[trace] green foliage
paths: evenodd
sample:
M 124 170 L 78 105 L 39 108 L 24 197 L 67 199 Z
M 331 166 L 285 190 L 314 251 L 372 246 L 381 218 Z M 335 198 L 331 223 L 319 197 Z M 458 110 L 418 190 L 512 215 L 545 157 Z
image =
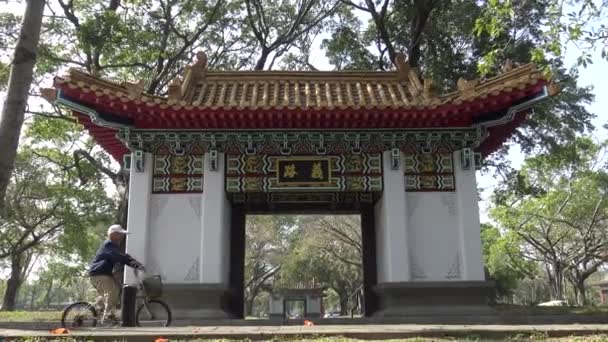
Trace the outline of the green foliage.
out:
M 0 236 L 2 243 L 1 253 L 5 256 L 23 251 L 50 241 L 55 241 L 54 248 L 66 248 L 65 253 L 87 255 L 87 248 L 83 245 L 87 240 L 87 227 L 102 223 L 114 209 L 106 194 L 101 182 L 91 182 L 82 186 L 74 170 L 65 170 L 57 160 L 68 159 L 57 150 L 37 149 L 22 147 L 17 159 L 12 180 L 7 193 L 7 211 L 1 222 L 4 228 Z M 57 233 L 62 230 L 64 234 L 58 236 Z
M 321 48 L 324 49 L 329 62 L 334 66 L 336 70 L 373 70 L 377 68 L 374 64 L 375 56 L 366 48 L 372 43 L 370 35 L 366 34 L 361 35 L 360 33 L 363 29 L 363 23 L 349 8 L 342 6 L 338 12 L 334 15 L 334 20 L 329 21 L 327 29 L 331 32 L 331 37 L 322 40 Z
M 461 77 L 468 79 L 479 78 L 479 74 L 489 77 L 499 74 L 501 65 L 508 61 L 519 65 L 533 61 L 552 73 L 552 78 L 562 86 L 561 94 L 536 107 L 534 111 L 514 134 L 511 142 L 518 145 L 526 154 L 551 151 L 558 146 L 573 140 L 575 136 L 594 130 L 591 120 L 595 117 L 584 107 L 593 100 L 592 89 L 578 86 L 576 69 L 565 70 L 560 56 L 550 56 L 538 47 L 544 42 L 543 24 L 551 15 L 544 2 L 517 2 L 518 9 L 513 13 L 511 8 L 514 3 L 501 1 L 491 3 L 466 1 L 450 2 L 437 1 L 424 27 L 419 41 L 421 54 L 419 68 L 424 76 L 433 80 L 439 91 L 452 91 L 456 86 L 456 81 Z M 411 42 L 411 25 L 418 15 L 416 5 L 410 2 L 390 2 L 384 23 L 390 40 L 380 39 L 376 21 L 371 20 L 363 27 L 355 16 L 347 14 L 354 11 L 352 6 L 341 9 L 328 26 L 332 35 L 330 39 L 326 39 L 322 45 L 329 60 L 338 68 L 365 70 L 376 69 L 386 69 L 391 67 L 386 55 L 386 50 L 389 42 L 396 51 L 409 53 Z M 508 173 L 508 165 L 502 158 L 512 145 L 508 144 L 491 156 L 488 164 L 499 168 L 501 173 Z M 492 6 L 497 6 L 496 15 L 490 17 L 487 11 L 492 11 Z M 491 35 L 480 27 L 492 26 Z
M 556 152 L 528 158 L 516 177 L 517 181 L 509 184 L 495 196 L 496 205 L 490 214 L 514 241 L 514 245 L 522 257 L 541 264 L 547 274 L 554 299 L 561 299 L 564 295 L 564 281 L 571 282 L 575 290 L 579 304 L 586 303 L 584 281 L 595 272 L 606 260 L 605 252 L 608 247 L 608 178 L 605 155 L 606 144 L 596 144 L 589 138 L 578 138 L 572 143 L 562 147 Z
M 20 18 L 10 13 L 0 13 L 0 91 L 5 91 L 7 87 L 10 71 L 10 65 L 9 61 L 13 58 L 11 54 L 14 48 L 19 32 L 19 24 Z
M 523 259 L 519 252 L 519 247 L 522 241 L 514 234 L 507 234 L 503 236 L 497 228 L 488 224 L 483 224 L 481 230 L 481 236 L 483 257 L 485 266 L 492 280 L 496 282 L 496 299 L 499 300 L 508 296 L 516 289 L 522 279 L 535 275 L 536 271 L 536 266 L 533 262 Z
M 4 91 L 7 87 L 10 74 L 10 69 L 9 65 L 0 61 L 0 91 Z
M 18 302 L 18 306 L 23 309 L 36 310 L 44 309 L 46 310 L 61 309 L 65 307 L 67 303 L 83 300 L 88 301 L 93 300 L 95 296 L 95 292 L 91 286 L 89 279 L 81 265 L 67 263 L 63 260 L 54 258 L 50 260 L 38 273 L 38 279 L 25 283 L 21 291 Z
M 605 19 L 608 8 L 608 3 L 589 0 L 582 0 L 566 2 L 551 0 L 535 1 L 537 7 L 542 8 L 544 15 L 538 29 L 541 34 L 538 40 L 537 46 L 533 51 L 531 57 L 532 62 L 542 63 L 548 54 L 554 57 L 562 57 L 564 50 L 564 45 L 570 42 L 577 44 L 583 50 L 578 60 L 578 64 L 585 67 L 592 62 L 589 52 L 599 47 L 601 51 L 602 58 L 607 58 L 608 27 Z M 488 1 L 484 8 L 483 15 L 476 20 L 474 32 L 479 36 L 486 34 L 493 38 L 507 34 L 513 24 L 521 15 L 530 15 L 526 11 L 527 2 L 509 1 Z M 486 55 L 482 64 L 494 65 L 490 55 L 503 48 L 495 44 L 494 50 Z
M 362 287 L 362 256 L 360 224 L 358 216 L 336 216 L 326 217 L 310 216 L 302 218 L 301 225 L 301 235 L 287 255 L 280 272 L 280 278 L 274 286 L 288 288 L 305 288 L 324 287 L 332 289 L 339 297 L 341 314 L 348 314 L 348 309 L 356 305 L 356 296 Z
M 93 254 L 100 237 L 100 227 L 108 225 L 117 208 L 106 192 L 104 179 L 94 166 L 87 163 L 75 163 L 73 153 L 81 148 L 89 148 L 93 144 L 82 139 L 82 133 L 72 121 L 35 117 L 26 130 L 24 140 L 16 160 L 15 169 L 7 192 L 6 209 L 0 223 L 0 258 L 7 258 L 6 262 L 0 265 L 3 270 L 10 267 L 13 275 L 20 274 L 13 286 L 20 288 L 31 267 L 39 267 L 42 260 L 48 261 L 42 272 L 38 272 L 40 277 L 37 286 L 26 286 L 26 291 L 21 292 L 21 303 L 27 302 L 30 307 L 37 305 L 49 306 L 52 299 L 50 295 L 56 292 L 54 286 L 71 286 L 84 275 L 85 265 Z M 18 257 L 25 262 L 19 264 L 7 261 Z
M 326 217 L 322 216 L 269 216 L 255 215 L 248 216 L 246 234 L 245 283 L 246 313 L 249 316 L 267 312 L 267 294 L 277 289 L 286 288 L 307 288 L 322 287 L 331 288 L 338 297 L 335 306 L 351 303 L 359 290 L 362 282 L 361 252 L 360 248 L 361 240 L 358 218 L 349 216 Z
M 254 312 L 254 307 L 257 297 L 262 292 L 270 292 L 274 281 L 278 272 L 281 268 L 284 260 L 285 255 L 291 247 L 293 242 L 298 236 L 295 225 L 298 219 L 293 216 L 277 216 L 253 215 L 248 217 L 245 234 L 246 235 L 245 264 L 245 291 L 246 315 L 251 316 Z M 262 310 L 259 306 L 260 303 L 258 299 L 256 308 L 258 312 Z

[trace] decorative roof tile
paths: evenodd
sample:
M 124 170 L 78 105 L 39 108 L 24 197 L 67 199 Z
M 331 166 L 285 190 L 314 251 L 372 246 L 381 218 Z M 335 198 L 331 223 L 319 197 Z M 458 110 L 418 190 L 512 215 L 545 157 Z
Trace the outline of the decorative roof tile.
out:
M 177 109 L 194 107 L 200 109 L 297 109 L 311 110 L 334 109 L 430 109 L 445 105 L 460 103 L 525 88 L 545 80 L 542 74 L 531 64 L 509 69 L 503 74 L 484 81 L 459 79 L 456 91 L 439 95 L 434 94 L 431 80 L 421 80 L 416 70 L 405 63 L 403 55 L 398 56 L 396 70 L 383 72 L 329 71 L 208 71 L 206 65 L 206 56 L 199 54 L 199 61 L 186 69 L 182 79 L 173 80 L 168 87 L 168 97 L 159 97 L 143 93 L 143 84 L 140 80 L 137 84 L 124 82 L 120 84 L 104 80 L 76 70 L 70 70 L 68 77 L 56 78 L 55 83 L 56 88 L 67 87 L 119 99 L 123 101 L 140 101 L 149 106 L 170 106 Z
M 206 56 L 200 53 L 195 64 L 187 66 L 183 75 L 169 84 L 166 96 L 156 96 L 144 93 L 144 81 L 116 83 L 99 78 L 77 70 L 70 70 L 67 77 L 55 77 L 55 89 L 44 90 L 43 95 L 50 101 L 67 101 L 78 119 L 98 142 L 118 160 L 129 150 L 117 137 L 118 127 L 145 130 L 165 129 L 174 130 L 190 129 L 203 130 L 342 130 L 471 128 L 487 121 L 496 121 L 497 115 L 504 115 L 513 105 L 538 96 L 549 82 L 532 64 L 515 67 L 506 64 L 499 76 L 485 80 L 458 80 L 456 90 L 445 94 L 436 94 L 432 81 L 420 78 L 416 70 L 407 64 L 403 55 L 396 57 L 396 70 L 383 72 L 325 71 L 304 72 L 284 71 L 207 71 Z M 501 145 L 526 116 L 524 111 L 488 129 L 489 135 L 478 149 L 486 154 Z M 560 89 L 554 84 L 548 84 L 549 95 L 553 95 Z

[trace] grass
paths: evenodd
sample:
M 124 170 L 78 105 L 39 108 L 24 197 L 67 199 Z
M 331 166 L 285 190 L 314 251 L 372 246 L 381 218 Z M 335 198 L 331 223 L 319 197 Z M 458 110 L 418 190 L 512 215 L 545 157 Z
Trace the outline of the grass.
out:
M 0 311 L 0 322 L 35 322 L 58 321 L 61 319 L 62 311 L 14 311 L 12 312 Z

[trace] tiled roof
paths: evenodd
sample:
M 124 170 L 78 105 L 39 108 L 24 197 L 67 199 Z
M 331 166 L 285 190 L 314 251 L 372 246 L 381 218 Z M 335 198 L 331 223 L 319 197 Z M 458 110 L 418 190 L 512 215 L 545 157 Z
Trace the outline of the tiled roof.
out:
M 77 118 L 98 142 L 118 160 L 128 151 L 116 135 L 119 126 L 146 130 L 164 129 L 229 130 L 326 130 L 421 129 L 466 128 L 503 116 L 510 107 L 539 95 L 549 83 L 549 94 L 558 90 L 531 64 L 515 67 L 504 65 L 502 74 L 486 80 L 458 80 L 456 90 L 443 94 L 435 94 L 431 80 L 421 80 L 416 70 L 409 67 L 402 54 L 397 57 L 396 70 L 383 72 L 338 72 L 248 71 L 207 71 L 206 56 L 200 53 L 197 63 L 187 67 L 183 75 L 168 86 L 168 96 L 155 96 L 144 93 L 144 81 L 116 83 L 76 70 L 70 70 L 67 76 L 55 78 L 54 89 L 43 89 L 44 96 L 52 102 L 61 90 L 61 100 L 71 105 Z M 525 112 L 488 129 L 489 135 L 479 148 L 486 153 L 500 146 L 525 118 Z M 92 109 L 98 114 L 90 116 Z
M 55 87 L 62 88 L 79 89 L 86 93 L 92 92 L 99 97 L 103 96 L 150 107 L 181 109 L 238 109 L 319 109 L 431 109 L 450 104 L 458 105 L 476 99 L 524 89 L 544 80 L 543 75 L 533 65 L 529 64 L 513 68 L 507 67 L 504 73 L 494 78 L 483 81 L 459 79 L 457 90 L 446 94 L 435 94 L 431 80 L 421 80 L 416 70 L 410 68 L 401 54 L 397 59 L 397 70 L 384 72 L 330 72 L 322 71 L 304 72 L 282 71 L 236 71 L 228 72 L 207 70 L 205 55 L 200 55 L 198 62 L 186 68 L 182 79 L 174 80 L 169 87 L 167 97 L 154 96 L 143 93 L 143 82 L 116 84 L 76 70 L 70 70 L 69 76 L 55 79 Z

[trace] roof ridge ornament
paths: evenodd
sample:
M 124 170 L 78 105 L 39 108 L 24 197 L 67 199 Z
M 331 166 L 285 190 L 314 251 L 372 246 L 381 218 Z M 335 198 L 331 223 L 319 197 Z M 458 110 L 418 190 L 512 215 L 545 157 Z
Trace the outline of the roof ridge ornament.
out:
M 190 65 L 186 65 L 182 74 L 183 80 L 179 82 L 181 87 L 180 92 L 180 98 L 185 100 L 192 101 L 193 89 L 196 83 L 204 79 L 207 70 L 208 64 L 207 66 L 208 59 L 206 53 L 202 51 L 198 51 L 196 54 L 196 62 Z
M 549 96 L 553 97 L 561 92 L 561 87 L 558 83 L 551 81 L 548 86 L 548 92 Z
M 461 97 L 468 97 L 474 95 L 476 86 L 479 84 L 479 80 L 476 79 L 472 80 L 468 80 L 461 77 L 461 78 L 458 79 L 457 84 L 457 88 L 460 93 Z
M 169 101 L 176 102 L 180 100 L 181 100 L 182 94 L 182 82 L 179 78 L 179 77 L 174 78 L 168 87 L 168 97 Z
M 402 53 L 397 53 L 395 56 L 395 63 L 397 75 L 399 80 L 405 80 L 408 78 L 409 72 L 411 68 L 409 63 L 406 59 L 406 55 Z
M 141 98 L 144 91 L 144 81 L 145 80 L 141 79 L 136 83 L 126 82 L 126 81 L 121 83 L 120 85 L 126 89 L 129 98 L 135 99 L 139 99 Z
M 57 89 L 53 88 L 41 88 L 40 91 L 42 97 L 49 102 L 49 103 L 54 104 L 57 99 Z
M 435 84 L 433 80 L 429 78 L 427 80 L 425 77 L 423 87 L 424 85 L 423 95 L 425 99 L 429 100 L 436 97 L 437 96 Z
M 206 70 L 207 68 L 208 59 L 206 53 L 202 51 L 198 51 L 196 54 L 197 60 L 194 65 L 194 66 L 203 69 L 201 70 Z

